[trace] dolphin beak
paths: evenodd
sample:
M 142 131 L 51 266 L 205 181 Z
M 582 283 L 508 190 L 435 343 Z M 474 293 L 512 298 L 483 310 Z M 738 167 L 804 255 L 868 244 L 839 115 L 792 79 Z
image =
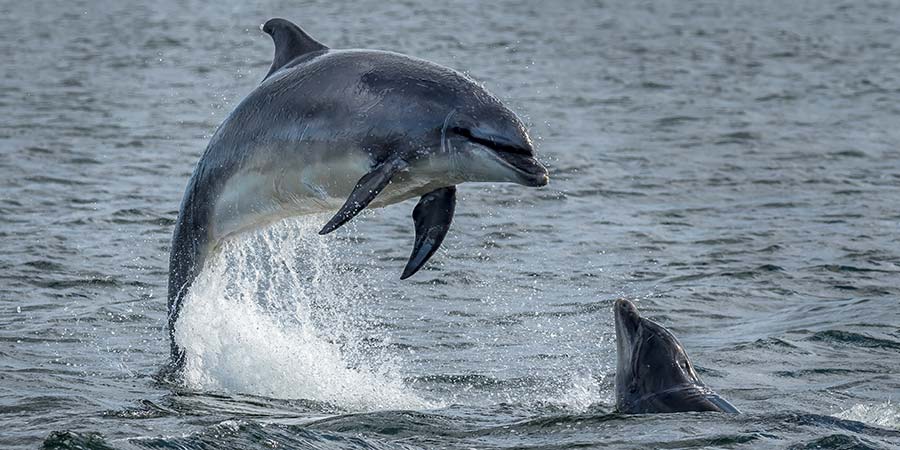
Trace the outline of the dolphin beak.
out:
M 523 129 L 518 129 L 513 133 L 498 133 L 491 130 L 478 127 L 468 128 L 455 127 L 451 130 L 473 142 L 489 149 L 496 155 L 502 164 L 507 166 L 517 175 L 519 184 L 531 187 L 546 186 L 549 182 L 549 174 L 547 168 L 535 158 L 532 142 Z
M 640 339 L 641 319 L 639 312 L 630 301 L 623 299 L 617 299 L 614 306 L 617 362 L 616 377 L 617 400 L 624 393 L 634 374 L 633 361 L 636 348 Z
M 516 171 L 520 178 L 521 184 L 531 187 L 540 187 L 549 184 L 549 173 L 545 166 L 538 161 L 532 156 L 494 150 L 502 160 Z
M 617 344 L 621 351 L 623 345 L 629 345 L 638 331 L 641 319 L 639 312 L 633 303 L 624 299 L 617 299 L 614 306 L 615 320 L 615 326 L 617 338 Z

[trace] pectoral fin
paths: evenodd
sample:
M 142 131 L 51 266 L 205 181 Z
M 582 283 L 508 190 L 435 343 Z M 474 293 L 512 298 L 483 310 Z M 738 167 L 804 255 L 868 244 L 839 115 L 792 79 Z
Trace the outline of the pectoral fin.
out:
M 421 198 L 413 212 L 413 216 L 416 232 L 414 247 L 403 273 L 400 279 L 406 279 L 418 271 L 440 246 L 451 224 L 455 208 L 455 198 L 456 190 L 455 186 L 434 190 Z
M 361 211 L 387 186 L 394 175 L 408 166 L 406 162 L 398 157 L 380 164 L 360 179 L 346 201 L 335 216 L 319 231 L 320 236 L 327 234 L 338 228 L 351 219 Z

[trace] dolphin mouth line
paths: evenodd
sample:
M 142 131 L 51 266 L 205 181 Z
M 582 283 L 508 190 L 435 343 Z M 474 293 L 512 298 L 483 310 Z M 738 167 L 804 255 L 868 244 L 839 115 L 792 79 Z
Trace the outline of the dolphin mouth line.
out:
M 496 155 L 498 156 L 501 162 L 509 166 L 525 179 L 528 186 L 538 187 L 547 185 L 549 182 L 549 177 L 546 168 L 541 164 L 532 156 L 525 156 L 518 154 L 495 150 Z
M 499 161 L 512 169 L 521 176 L 528 186 L 545 186 L 549 181 L 547 169 L 535 159 L 533 152 L 530 148 L 526 148 L 508 144 L 492 139 L 475 136 L 469 129 L 458 127 L 451 127 L 449 131 L 490 150 L 497 156 Z
M 448 130 L 478 144 L 486 147 L 498 153 L 508 153 L 520 155 L 533 158 L 533 152 L 529 149 L 499 142 L 493 139 L 479 137 L 474 135 L 469 129 L 458 127 L 453 127 Z

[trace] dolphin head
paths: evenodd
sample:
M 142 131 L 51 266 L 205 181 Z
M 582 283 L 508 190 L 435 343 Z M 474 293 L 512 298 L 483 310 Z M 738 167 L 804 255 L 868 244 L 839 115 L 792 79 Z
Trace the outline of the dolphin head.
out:
M 617 408 L 621 411 L 629 410 L 628 404 L 641 401 L 650 395 L 682 386 L 702 384 L 683 347 L 671 332 L 651 320 L 641 317 L 635 306 L 627 300 L 619 299 L 614 305 L 617 348 L 617 361 L 616 388 Z
M 407 145 L 412 142 L 417 151 L 409 158 L 413 170 L 426 169 L 427 173 L 418 173 L 427 178 L 451 178 L 454 184 L 468 181 L 485 182 L 511 182 L 527 186 L 545 186 L 548 182 L 548 171 L 535 157 L 534 143 L 521 119 L 481 85 L 469 77 L 455 70 L 425 61 L 389 52 L 370 52 L 366 57 L 367 65 L 360 79 L 361 90 L 353 87 L 354 92 L 364 92 L 363 100 L 366 122 L 380 117 L 378 129 L 385 134 L 383 141 L 393 144 Z M 373 127 L 367 127 L 367 136 L 372 136 Z

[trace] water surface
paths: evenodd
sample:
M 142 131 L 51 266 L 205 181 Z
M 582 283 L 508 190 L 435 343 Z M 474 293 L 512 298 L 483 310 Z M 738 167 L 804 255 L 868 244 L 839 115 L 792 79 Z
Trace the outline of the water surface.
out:
M 892 2 L 494 2 L 260 2 L 159 2 L 3 2 L 0 6 L 0 390 L 0 447 L 9 448 L 285 448 L 893 448 L 900 445 L 900 146 L 900 4 Z M 211 133 L 268 70 L 273 44 L 256 27 L 271 16 L 289 17 L 332 48 L 388 48 L 466 71 L 506 102 L 528 122 L 553 179 L 546 189 L 476 183 L 462 186 L 452 231 L 429 265 L 409 281 L 398 280 L 413 240 L 410 202 L 363 214 L 333 236 L 315 236 L 325 216 L 291 220 L 234 242 L 197 285 L 179 333 L 196 352 L 183 386 L 161 384 L 153 377 L 166 360 L 165 301 L 169 240 L 184 186 Z M 747 414 L 614 415 L 614 339 L 611 304 L 622 296 L 679 335 L 707 383 Z

